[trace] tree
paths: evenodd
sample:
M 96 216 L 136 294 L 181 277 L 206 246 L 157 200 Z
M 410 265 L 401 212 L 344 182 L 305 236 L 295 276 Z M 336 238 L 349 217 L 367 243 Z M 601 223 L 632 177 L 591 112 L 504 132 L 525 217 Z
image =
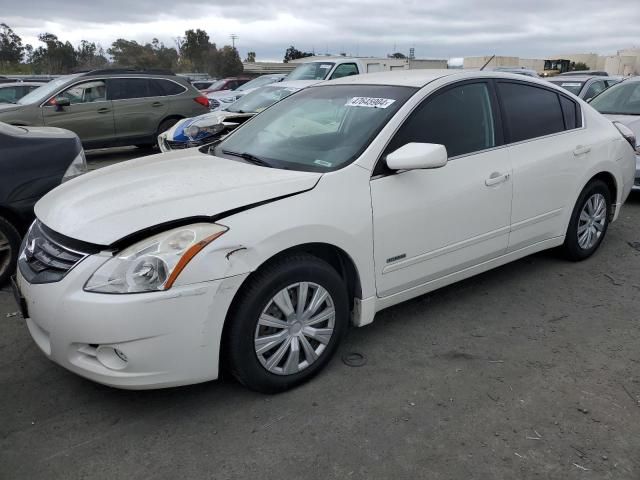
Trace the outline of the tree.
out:
M 256 53 L 252 51 L 251 51 L 247 53 L 247 57 L 245 60 L 245 62 L 250 63 L 255 63 Z
M 36 73 L 59 74 L 64 74 L 71 73 L 76 67 L 76 53 L 72 44 L 69 42 L 62 43 L 55 34 L 43 33 L 38 36 L 39 41 L 45 43 L 46 47 L 41 46 L 33 51 L 32 58 L 33 68 Z
M 390 54 L 389 53 L 388 58 L 401 59 L 406 59 L 407 57 L 403 54 L 399 52 L 394 52 L 396 53 Z
M 155 38 L 151 42 L 143 45 L 136 42 L 123 39 L 117 39 L 107 51 L 114 58 L 114 64 L 124 67 L 130 67 L 142 69 L 151 69 L 155 68 L 168 69 L 174 69 L 178 63 L 178 54 L 175 48 L 167 47 L 161 42 Z
M 216 72 L 219 76 L 224 77 L 237 76 L 243 72 L 243 66 L 237 50 L 231 46 L 227 45 L 218 51 L 218 64 Z
M 308 52 L 304 52 L 297 49 L 292 45 L 286 50 L 283 62 L 287 63 L 292 60 L 302 58 L 313 56 L 313 54 Z
M 584 71 L 589 70 L 589 68 L 587 64 L 583 62 L 577 62 L 573 64 L 573 70 L 576 71 Z
M 209 70 L 210 51 L 216 49 L 215 44 L 212 44 L 208 35 L 204 30 L 199 29 L 195 30 L 192 29 L 185 31 L 185 36 L 181 43 L 180 50 L 181 56 L 189 62 L 193 69 L 199 72 L 203 72 Z
M 7 68 L 11 65 L 16 65 L 20 63 L 22 59 L 24 50 L 22 43 L 22 39 L 5 23 L 0 23 L 0 67 Z
M 85 40 L 81 40 L 80 44 L 76 49 L 75 56 L 76 54 L 76 63 L 79 68 L 86 69 L 93 69 L 102 67 L 108 63 L 108 61 L 105 55 L 103 48 L 96 44 Z

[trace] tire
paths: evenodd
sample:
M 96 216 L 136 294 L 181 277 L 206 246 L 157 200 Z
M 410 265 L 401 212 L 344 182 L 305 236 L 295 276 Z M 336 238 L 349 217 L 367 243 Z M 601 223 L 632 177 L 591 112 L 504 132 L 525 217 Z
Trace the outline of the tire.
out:
M 563 249 L 565 257 L 573 261 L 580 261 L 588 258 L 598 249 L 606 234 L 611 216 L 612 210 L 611 193 L 607 185 L 602 180 L 593 180 L 582 191 L 574 208 L 565 238 Z M 592 217 L 590 207 L 597 208 Z
M 155 136 L 157 139 L 157 136 L 173 127 L 180 119 L 176 118 L 169 118 L 162 121 L 159 126 Z
M 3 217 L 0 216 L 0 285 L 3 285 L 15 271 L 19 253 L 20 241 L 20 235 L 14 226 L 7 220 Z
M 327 263 L 311 255 L 295 255 L 278 261 L 257 272 L 241 290 L 228 317 L 228 326 L 225 332 L 223 351 L 231 372 L 238 381 L 250 389 L 265 393 L 276 393 L 290 389 L 310 379 L 324 367 L 334 354 L 348 327 L 349 303 L 346 286 L 339 274 Z M 283 290 L 290 299 L 286 309 L 293 308 L 292 314 L 285 320 L 284 310 L 280 310 L 274 297 L 278 296 L 279 304 L 286 304 Z M 313 310 L 311 320 L 331 315 L 331 305 L 335 316 L 316 323 L 304 324 L 306 314 Z M 297 304 L 301 289 L 305 293 L 304 314 L 298 319 Z M 270 323 L 275 319 L 278 326 L 264 325 L 264 320 L 260 319 L 266 309 L 271 317 L 266 317 Z M 264 337 L 277 335 L 285 340 L 278 342 L 266 342 Z M 323 289 L 328 295 L 327 299 L 316 303 L 316 310 L 312 308 L 313 300 L 322 297 Z M 322 338 L 322 342 L 315 339 Z

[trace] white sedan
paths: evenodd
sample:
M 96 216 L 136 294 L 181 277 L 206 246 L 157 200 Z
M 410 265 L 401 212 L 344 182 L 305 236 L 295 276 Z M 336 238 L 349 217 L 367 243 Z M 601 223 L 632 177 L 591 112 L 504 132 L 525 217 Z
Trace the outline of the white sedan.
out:
M 104 384 L 131 389 L 167 387 L 216 379 L 223 364 L 244 386 L 272 393 L 294 387 L 320 371 L 334 354 L 350 323 L 364 327 L 384 308 L 547 248 L 561 247 L 569 260 L 585 260 L 597 250 L 631 190 L 635 171 L 634 140 L 582 101 L 547 82 L 506 73 L 414 70 L 347 77 L 302 90 L 270 107 L 206 151 L 188 150 L 147 157 L 95 171 L 62 185 L 36 204 L 37 219 L 24 241 L 15 290 L 33 339 L 47 357 L 75 373 Z

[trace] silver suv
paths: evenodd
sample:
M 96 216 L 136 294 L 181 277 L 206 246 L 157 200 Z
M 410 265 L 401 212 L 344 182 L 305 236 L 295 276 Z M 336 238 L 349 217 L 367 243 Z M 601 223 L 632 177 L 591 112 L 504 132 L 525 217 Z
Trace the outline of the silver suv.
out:
M 196 116 L 208 112 L 209 101 L 186 80 L 168 71 L 154 70 L 143 71 L 122 69 L 104 69 L 60 77 L 33 91 L 12 104 L 0 104 L 0 121 L 19 126 L 51 126 L 64 128 L 75 132 L 80 138 L 85 149 L 127 145 L 146 146 L 154 145 L 158 135 L 172 127 L 179 119 Z

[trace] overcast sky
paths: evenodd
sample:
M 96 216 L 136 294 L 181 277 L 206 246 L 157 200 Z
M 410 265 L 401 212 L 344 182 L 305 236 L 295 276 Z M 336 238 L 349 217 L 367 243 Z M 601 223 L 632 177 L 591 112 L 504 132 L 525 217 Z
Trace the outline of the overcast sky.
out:
M 446 58 L 494 54 L 536 58 L 549 58 L 562 53 L 587 53 L 614 54 L 616 50 L 640 44 L 640 5 L 637 0 L 596 1 L 518 0 L 303 0 L 113 0 L 100 1 L 78 0 L 0 0 L 0 21 L 8 24 L 28 43 L 38 46 L 37 35 L 42 32 L 51 32 L 76 44 L 82 39 L 98 42 L 106 49 L 117 37 L 146 42 L 156 36 L 167 45 L 174 45 L 174 39 L 187 29 L 204 28 L 218 46 L 230 43 L 230 33 L 240 35 L 236 45 L 243 58 L 250 49 L 257 53 L 257 60 L 281 60 L 287 46 L 294 44 L 298 49 L 319 53 L 343 51 L 353 55 L 382 56 L 395 50 L 408 54 L 409 48 L 414 46 L 417 58 Z

